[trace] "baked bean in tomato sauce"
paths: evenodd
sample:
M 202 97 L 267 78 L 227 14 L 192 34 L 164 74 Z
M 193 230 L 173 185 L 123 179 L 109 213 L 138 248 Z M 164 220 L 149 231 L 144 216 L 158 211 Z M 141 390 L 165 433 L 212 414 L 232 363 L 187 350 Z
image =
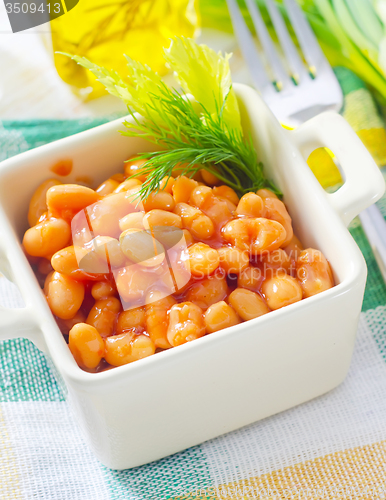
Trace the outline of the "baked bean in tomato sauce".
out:
M 142 202 L 138 201 L 138 192 L 147 175 L 141 173 L 142 162 L 129 161 L 122 173 L 115 174 L 105 180 L 94 190 L 83 185 L 65 184 L 50 178 L 38 186 L 31 200 L 28 216 L 30 227 L 24 234 L 23 246 L 60 328 L 78 365 L 84 370 L 95 372 L 133 362 L 202 337 L 256 318 L 334 287 L 334 279 L 329 263 L 320 251 L 310 248 L 305 249 L 293 231 L 291 218 L 284 203 L 270 190 L 264 189 L 241 196 L 209 175 L 201 175 L 207 184 L 179 175 L 162 179 L 159 189 Z M 127 178 L 139 172 L 140 176 L 135 179 Z

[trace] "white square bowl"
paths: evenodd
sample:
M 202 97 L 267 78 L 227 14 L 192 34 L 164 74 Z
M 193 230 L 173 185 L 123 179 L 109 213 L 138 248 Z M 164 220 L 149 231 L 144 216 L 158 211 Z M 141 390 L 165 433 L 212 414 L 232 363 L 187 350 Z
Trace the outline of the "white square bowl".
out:
M 78 367 L 50 311 L 33 272 L 19 245 L 27 225 L 27 211 L 31 194 L 43 180 L 53 176 L 49 167 L 64 157 L 73 159 L 74 169 L 65 182 L 75 182 L 80 177 L 89 176 L 95 185 L 122 168 L 123 161 L 132 155 L 151 148 L 148 143 L 121 136 L 122 119 L 32 150 L 5 161 L 0 166 L 0 270 L 19 287 L 26 304 L 25 309 L 15 311 L 0 307 L 0 338 L 25 337 L 33 341 L 52 361 L 56 374 L 64 386 L 89 444 L 102 463 L 113 469 L 129 468 L 156 460 L 299 404 L 331 390 L 345 378 L 351 359 L 366 280 L 366 266 L 362 255 L 345 226 L 354 216 L 381 197 L 384 190 L 383 178 L 367 150 L 343 118 L 333 112 L 320 115 L 293 132 L 283 130 L 256 92 L 248 87 L 235 84 L 242 115 L 244 130 L 250 132 L 260 159 L 270 177 L 281 189 L 293 220 L 294 229 L 305 245 L 320 249 L 331 263 L 337 285 L 332 289 L 269 314 L 125 366 L 96 374 L 85 372 Z M 321 145 L 329 147 L 339 160 L 345 180 L 344 186 L 334 194 L 328 194 L 322 189 L 302 157 Z

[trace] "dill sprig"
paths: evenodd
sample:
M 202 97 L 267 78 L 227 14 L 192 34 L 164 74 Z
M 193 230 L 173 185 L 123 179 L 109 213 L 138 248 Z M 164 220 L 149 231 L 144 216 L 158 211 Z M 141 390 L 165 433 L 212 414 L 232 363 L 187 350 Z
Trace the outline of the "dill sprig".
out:
M 232 188 L 240 195 L 266 187 L 281 194 L 264 174 L 263 165 L 259 162 L 250 136 L 243 135 L 237 99 L 232 87 L 229 63 L 230 55 L 217 53 L 205 45 L 198 45 L 192 40 L 181 37 L 173 40 L 169 49 L 165 50 L 165 58 L 182 88 L 181 92 L 166 86 L 159 76 L 148 67 L 126 56 L 128 64 L 128 82 L 124 81 L 117 72 L 99 66 L 82 57 L 64 54 L 92 72 L 109 93 L 121 99 L 127 106 L 132 120 L 124 122 L 125 128 L 124 135 L 145 139 L 157 146 L 157 151 L 139 154 L 136 159 L 146 160 L 140 171 L 131 177 L 147 174 L 147 179 L 142 185 L 139 195 L 144 200 L 151 192 L 159 190 L 161 181 L 166 177 L 170 178 L 177 167 L 180 175 L 192 176 L 201 169 L 208 171 Z
M 134 160 L 147 160 L 140 171 L 132 176 L 147 175 L 147 180 L 142 184 L 140 195 L 143 200 L 153 191 L 157 191 L 163 178 L 171 176 L 177 166 L 179 174 L 191 177 L 202 168 L 213 174 L 227 185 L 231 187 L 240 195 L 266 187 L 280 193 L 264 174 L 262 163 L 258 162 L 256 153 L 250 137 L 244 138 L 240 130 L 229 127 L 223 120 L 222 115 L 227 95 L 222 106 L 216 113 L 209 113 L 203 105 L 192 100 L 186 95 L 161 83 L 157 94 L 149 94 L 149 101 L 146 105 L 146 119 L 129 110 L 133 121 L 124 123 L 127 130 L 120 133 L 132 137 L 141 137 L 161 147 L 158 151 L 139 154 Z

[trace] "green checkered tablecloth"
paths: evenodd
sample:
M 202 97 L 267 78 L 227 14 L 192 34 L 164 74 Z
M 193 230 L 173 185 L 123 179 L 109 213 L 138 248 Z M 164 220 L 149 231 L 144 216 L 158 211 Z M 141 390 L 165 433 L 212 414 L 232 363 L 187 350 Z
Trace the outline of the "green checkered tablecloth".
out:
M 360 224 L 355 220 L 350 230 L 365 256 L 369 273 L 356 347 L 349 375 L 342 385 L 328 394 L 295 408 L 159 461 L 132 470 L 114 471 L 103 467 L 88 449 L 71 411 L 42 354 L 27 340 L 19 339 L 0 342 L 0 499 L 89 500 L 158 500 L 176 498 L 211 498 L 216 499 L 267 498 L 338 498 L 344 494 L 349 498 L 385 498 L 386 481 L 386 289 Z M 0 122 L 0 160 L 37 146 L 100 124 L 106 121 L 86 119 L 77 121 Z M 22 307 L 22 301 L 15 287 L 3 278 L 0 282 L 0 304 L 9 307 Z M 386 217 L 386 199 L 378 203 Z

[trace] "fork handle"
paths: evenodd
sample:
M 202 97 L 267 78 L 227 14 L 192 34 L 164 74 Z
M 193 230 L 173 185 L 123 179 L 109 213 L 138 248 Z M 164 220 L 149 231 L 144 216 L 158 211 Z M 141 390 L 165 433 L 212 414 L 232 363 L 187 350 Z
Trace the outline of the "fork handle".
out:
M 294 141 L 303 155 L 307 159 L 311 152 L 320 147 L 327 147 L 333 152 L 338 161 L 338 167 L 344 180 L 343 186 L 333 194 L 326 194 L 331 204 L 341 217 L 346 226 L 363 210 L 377 201 L 385 191 L 385 182 L 381 173 L 367 149 L 354 131 L 345 119 L 335 112 L 328 111 L 313 118 L 291 133 Z
M 373 205 L 362 212 L 359 215 L 362 227 L 365 233 L 384 281 L 386 282 L 386 222 L 377 205 Z

